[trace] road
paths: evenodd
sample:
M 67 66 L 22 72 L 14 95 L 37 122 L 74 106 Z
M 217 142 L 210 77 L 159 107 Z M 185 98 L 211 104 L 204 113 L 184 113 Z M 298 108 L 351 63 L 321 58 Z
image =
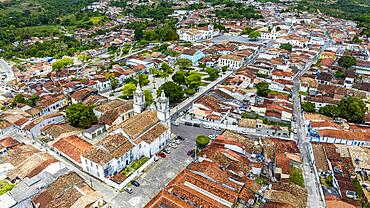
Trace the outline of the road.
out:
M 313 170 L 312 164 L 309 162 L 308 157 L 307 146 L 309 142 L 305 139 L 305 135 L 304 118 L 302 112 L 299 92 L 300 82 L 300 78 L 311 66 L 313 64 L 319 59 L 321 53 L 326 47 L 325 45 L 318 55 L 311 60 L 306 65 L 302 70 L 298 72 L 294 78 L 294 85 L 292 93 L 293 105 L 293 111 L 296 118 L 295 127 L 296 125 L 297 131 L 296 138 L 298 147 L 300 151 L 302 158 L 303 178 L 304 176 L 306 190 L 307 188 L 308 196 L 307 202 L 308 207 L 325 207 L 324 199 L 321 198 L 320 193 L 321 186 L 319 181 L 317 181 Z
M 155 162 L 139 177 L 136 180 L 140 183 L 140 187 L 135 187 L 131 186 L 133 193 L 129 194 L 125 192 L 115 194 L 110 202 L 114 208 L 120 208 L 143 207 L 147 203 L 177 175 L 180 172 L 189 164 L 194 160 L 186 153 L 190 150 L 195 147 L 195 138 L 199 135 L 207 135 L 215 133 L 213 130 L 181 125 L 179 126 L 173 126 L 172 129 L 175 134 L 186 139 L 180 143 L 176 149 L 171 148 L 171 154 L 167 154 L 167 158 L 162 158 Z M 221 132 L 216 132 L 218 134 Z

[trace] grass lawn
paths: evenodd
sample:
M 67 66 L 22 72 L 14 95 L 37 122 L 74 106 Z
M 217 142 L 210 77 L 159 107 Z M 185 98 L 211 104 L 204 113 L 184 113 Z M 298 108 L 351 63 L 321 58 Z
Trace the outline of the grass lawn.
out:
M 12 189 L 15 185 L 13 184 L 11 184 L 4 180 L 1 180 L 0 183 L 0 195 L 2 195 L 6 193 Z
M 95 17 L 90 17 L 90 19 L 89 19 L 93 24 L 94 25 L 98 25 L 104 22 L 106 17 L 104 16 L 93 16 Z

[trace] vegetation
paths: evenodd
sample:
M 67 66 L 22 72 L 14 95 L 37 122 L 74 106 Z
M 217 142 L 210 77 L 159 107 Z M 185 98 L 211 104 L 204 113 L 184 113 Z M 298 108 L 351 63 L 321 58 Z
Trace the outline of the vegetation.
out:
M 233 19 L 238 19 L 245 18 L 249 19 L 253 18 L 254 19 L 258 19 L 262 17 L 259 13 L 254 7 L 250 6 L 246 7 L 246 6 L 240 3 L 228 2 L 230 3 L 227 3 L 225 8 L 221 10 L 216 10 L 216 15 L 218 18 Z
M 122 89 L 122 94 L 124 97 L 124 98 L 128 99 L 133 97 L 133 94 L 136 89 L 136 85 L 135 84 L 130 82 L 130 83 L 125 84 Z
M 290 176 L 290 181 L 295 184 L 296 184 L 304 188 L 305 187 L 304 182 L 303 173 L 302 175 L 302 170 L 301 168 L 291 167 Z
M 335 77 L 344 79 L 346 76 L 346 71 L 342 70 L 337 70 L 334 75 L 335 75 Z
M 207 146 L 209 144 L 210 140 L 210 138 L 209 137 L 204 135 L 201 135 L 197 137 L 196 140 L 196 144 L 199 148 L 203 148 Z
M 290 51 L 292 51 L 292 45 L 289 43 L 284 43 L 280 45 L 280 49 L 284 49 Z
M 169 99 L 170 104 L 178 103 L 182 101 L 184 97 L 184 92 L 181 86 L 171 81 L 169 81 L 161 85 L 157 92 L 157 93 L 159 96 L 162 91 L 163 90 L 165 94 Z
M 62 58 L 64 59 L 57 60 L 52 63 L 52 65 L 51 65 L 53 70 L 59 70 L 65 68 L 74 64 L 74 62 L 72 58 Z
M 350 122 L 358 123 L 362 123 L 364 121 L 366 110 L 366 106 L 364 102 L 360 99 L 356 97 L 347 97 L 349 98 L 344 98 L 340 101 L 338 105 L 327 105 L 319 109 L 319 113 L 330 117 L 338 117 L 338 116 L 345 119 Z
M 327 116 L 331 117 L 335 117 L 339 115 L 339 110 L 338 106 L 334 105 L 327 105 L 323 107 L 322 106 L 319 110 L 319 113 L 324 115 Z
M 153 96 L 150 90 L 147 89 L 143 91 L 145 98 L 146 106 L 150 106 L 154 101 Z
M 131 175 L 132 173 L 138 169 L 143 165 L 150 159 L 146 157 L 142 157 L 139 159 L 134 161 L 128 166 L 124 169 L 122 170 L 122 174 L 123 174 L 127 177 Z
M 94 113 L 92 107 L 88 106 L 85 106 L 85 105 L 81 103 L 76 103 L 78 104 L 73 104 L 67 107 L 66 110 L 67 119 L 70 124 L 75 127 L 82 128 L 86 129 L 97 123 L 97 118 Z
M 306 112 L 315 112 L 315 104 L 311 102 L 307 101 L 309 102 L 303 102 L 302 105 L 302 109 Z
M 257 90 L 257 95 L 262 97 L 266 97 L 269 93 L 270 92 L 269 87 L 269 83 L 265 82 L 261 82 L 259 83 L 255 85 L 257 86 L 255 86 Z
M 257 40 L 261 35 L 260 33 L 256 31 L 253 31 L 249 33 L 248 37 L 253 40 Z
M 7 181 L 3 180 L 1 180 L 0 183 L 0 196 L 6 193 L 12 189 L 14 189 L 12 188 L 16 185 L 14 184 L 8 183 Z
M 30 98 L 26 98 L 23 94 L 17 94 L 13 99 L 13 104 L 20 103 L 28 105 L 32 107 L 36 106 L 36 103 L 39 99 L 40 98 L 36 95 L 31 96 Z
M 357 123 L 361 123 L 364 121 L 366 110 L 366 106 L 362 100 L 356 97 L 350 97 L 342 99 L 338 105 L 339 113 L 340 111 L 339 116 L 346 119 L 347 121 Z
M 359 199 L 361 202 L 361 207 L 365 208 L 368 207 L 368 206 L 365 194 L 364 193 L 361 185 L 357 178 L 353 178 L 352 181 L 353 184 L 356 190 L 356 193 L 359 198 Z
M 212 80 L 216 80 L 219 76 L 220 71 L 218 69 L 212 68 L 211 69 L 210 67 L 206 69 L 206 73 L 208 74 L 209 78 L 209 80 L 214 81 Z
M 352 66 L 357 64 L 356 59 L 354 57 L 350 56 L 343 56 L 338 60 L 338 64 L 343 67 L 348 68 Z
M 256 30 L 249 27 L 246 27 L 241 33 L 241 35 L 248 35 L 252 32 Z
M 185 85 L 186 83 L 185 76 L 185 72 L 183 70 L 179 70 L 181 71 L 177 71 L 172 77 L 172 80 L 176 83 L 180 85 Z
M 185 68 L 190 67 L 192 66 L 192 62 L 188 59 L 180 58 L 181 59 L 177 59 L 175 65 L 178 65 L 179 67 L 184 69 Z
M 160 1 L 157 5 L 153 6 L 147 5 L 141 5 L 137 6 L 132 9 L 126 8 L 128 13 L 131 13 L 133 16 L 141 18 L 152 18 L 156 20 L 160 20 L 163 21 L 169 17 L 167 16 L 173 13 L 172 5 L 173 4 L 168 1 Z
M 202 84 L 203 86 L 202 77 L 202 76 L 199 71 L 193 70 L 186 74 L 185 81 L 186 79 L 186 85 L 191 89 L 198 90 L 198 89 Z

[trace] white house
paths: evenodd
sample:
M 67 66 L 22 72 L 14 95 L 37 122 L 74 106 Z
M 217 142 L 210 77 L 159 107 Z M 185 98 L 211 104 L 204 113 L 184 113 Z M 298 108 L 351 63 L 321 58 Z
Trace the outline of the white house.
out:
M 188 29 L 184 28 L 177 30 L 177 34 L 179 35 L 179 40 L 188 41 L 193 42 L 206 39 L 212 38 L 220 34 L 219 33 L 219 32 L 214 30 L 214 26 L 212 25 L 210 25 L 206 28 L 192 29 Z
M 218 66 L 221 67 L 226 66 L 231 69 L 237 69 L 243 66 L 245 59 L 245 57 L 237 55 L 231 54 L 229 55 L 224 55 L 219 58 L 218 62 Z

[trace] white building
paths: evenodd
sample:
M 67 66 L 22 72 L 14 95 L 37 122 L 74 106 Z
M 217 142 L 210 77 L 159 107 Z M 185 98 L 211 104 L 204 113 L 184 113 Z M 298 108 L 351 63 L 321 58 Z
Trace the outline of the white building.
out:
M 165 96 L 163 92 L 157 102 L 157 106 L 152 105 L 149 109 L 145 110 L 145 97 L 139 86 L 134 94 L 134 109 L 135 115 L 122 123 L 112 127 L 108 131 L 108 136 L 96 144 L 81 156 L 81 161 L 83 170 L 103 180 L 103 181 L 108 179 L 112 176 L 121 171 L 134 161 L 144 157 L 151 158 L 161 150 L 169 141 L 171 136 L 169 100 Z
M 214 30 L 214 29 L 213 25 L 210 25 L 206 28 L 208 29 L 188 29 L 184 28 L 177 30 L 177 34 L 179 35 L 179 40 L 194 42 L 196 41 L 208 39 L 212 38 L 220 34 L 219 33 L 219 32 Z

